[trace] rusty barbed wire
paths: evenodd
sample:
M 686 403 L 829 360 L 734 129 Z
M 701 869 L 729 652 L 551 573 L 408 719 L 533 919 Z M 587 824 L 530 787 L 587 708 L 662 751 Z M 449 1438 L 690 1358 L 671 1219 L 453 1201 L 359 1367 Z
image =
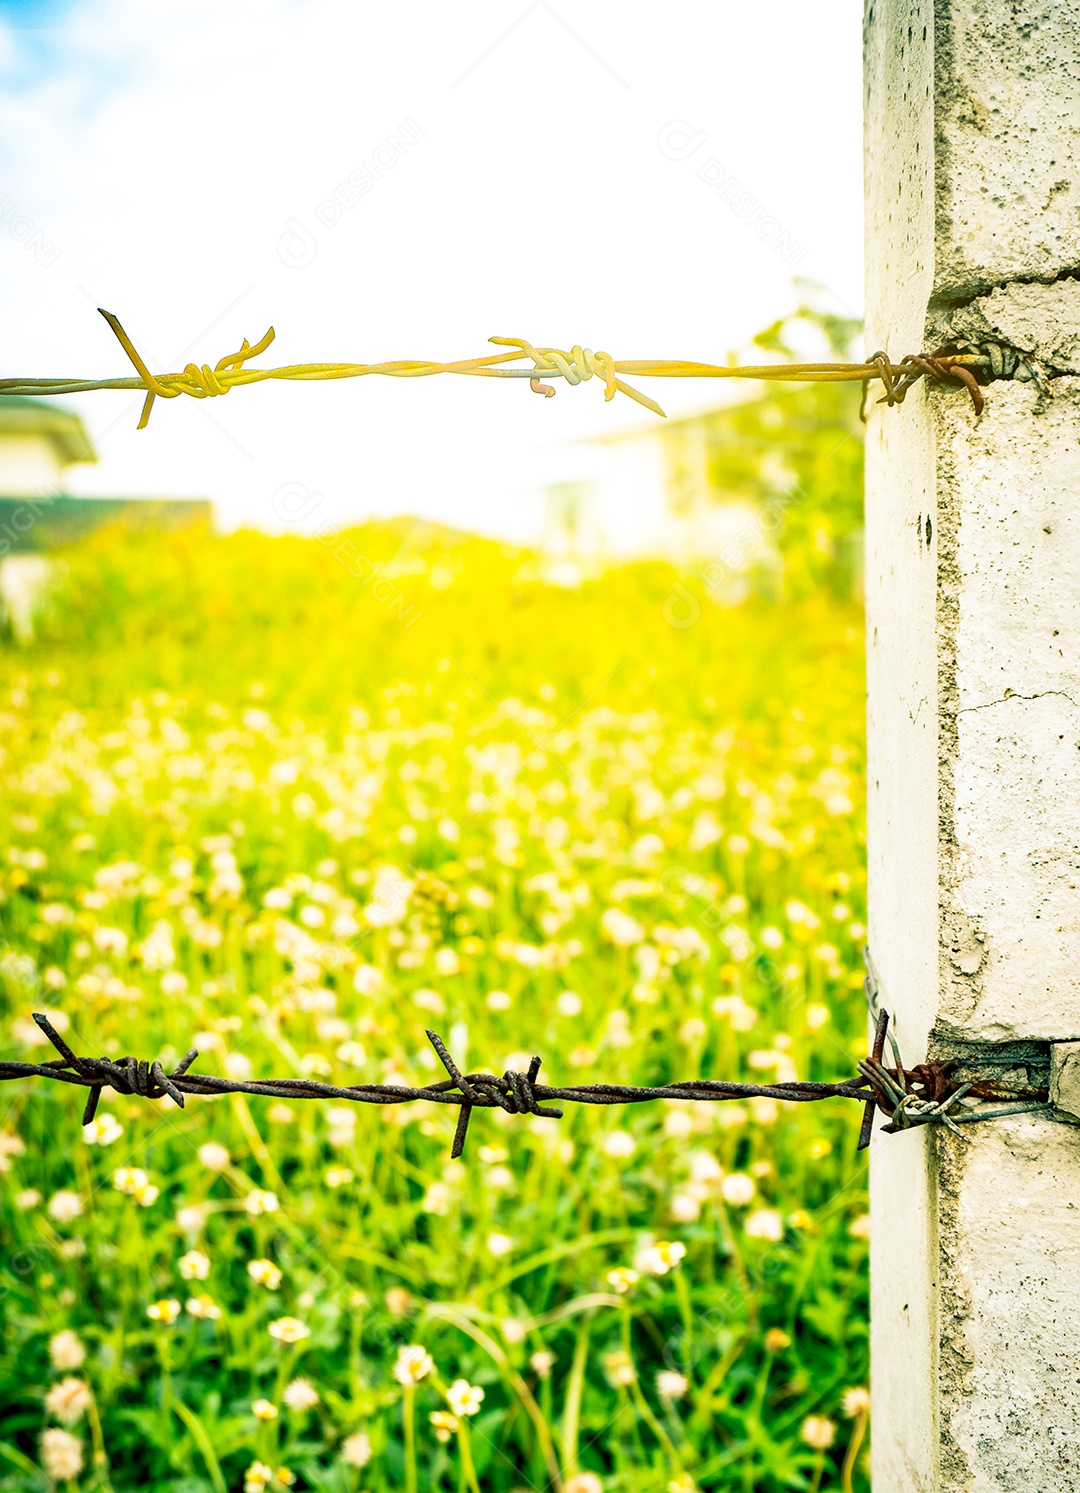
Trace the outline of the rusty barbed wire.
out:
M 683 360 L 615 360 L 609 353 L 575 345 L 571 350 L 534 346 L 523 338 L 494 336 L 487 340 L 512 351 L 453 362 L 409 360 L 374 363 L 313 363 L 254 369 L 246 365 L 270 346 L 277 334 L 272 326 L 253 347 L 245 337 L 240 349 L 211 365 L 188 363 L 182 372 L 153 375 L 115 314 L 98 308 L 123 348 L 138 376 L 100 379 L 70 378 L 0 378 L 0 396 L 49 396 L 104 390 L 141 391 L 146 395 L 137 429 L 146 428 L 156 398 L 171 399 L 184 395 L 198 399 L 224 396 L 235 387 L 267 381 L 324 381 L 376 375 L 407 379 L 441 374 L 501 378 L 528 378 L 533 393 L 553 397 L 555 388 L 542 380 L 561 378 L 573 386 L 596 377 L 603 383 L 606 402 L 620 393 L 662 417 L 666 414 L 658 403 L 620 378 L 619 374 L 664 378 L 738 378 L 768 381 L 817 382 L 861 382 L 864 387 L 863 409 L 871 381 L 881 381 L 885 391 L 880 403 L 895 407 L 921 378 L 937 382 L 958 381 L 967 387 L 977 416 L 984 406 L 980 383 L 1003 377 L 1035 380 L 1045 392 L 1051 387 L 1035 359 L 1013 349 L 994 345 L 952 344 L 927 353 L 908 355 L 895 364 L 880 350 L 864 362 L 783 363 L 760 365 L 719 365 Z
M 77 1055 L 42 1012 L 32 1018 L 60 1054 L 60 1059 L 38 1064 L 0 1059 L 0 1082 L 37 1076 L 89 1089 L 82 1124 L 93 1121 L 103 1089 L 154 1100 L 167 1096 L 183 1109 L 186 1094 L 213 1096 L 230 1093 L 298 1099 L 325 1099 L 381 1105 L 426 1101 L 460 1108 L 451 1156 L 462 1154 L 473 1109 L 500 1108 L 509 1113 L 561 1118 L 564 1112 L 549 1101 L 607 1106 L 664 1100 L 712 1102 L 761 1097 L 797 1104 L 835 1098 L 855 1099 L 866 1105 L 858 1149 L 868 1146 L 875 1112 L 880 1110 L 890 1118 L 884 1129 L 888 1133 L 927 1124 L 943 1124 L 955 1132 L 958 1124 L 1048 1107 L 1046 1090 L 1004 1090 L 990 1083 L 956 1083 L 951 1076 L 958 1063 L 926 1063 L 912 1069 L 884 1067 L 881 1061 L 889 1023 L 889 1013 L 880 1011 L 871 1056 L 859 1063 L 857 1076 L 835 1083 L 793 1080 L 772 1084 L 751 1084 L 699 1078 L 651 1087 L 602 1083 L 550 1087 L 536 1082 L 542 1060 L 534 1055 L 526 1072 L 506 1071 L 501 1077 L 489 1072 L 462 1073 L 439 1036 L 429 1029 L 426 1034 L 449 1078 L 420 1087 L 381 1084 L 335 1085 L 297 1078 L 240 1080 L 190 1072 L 198 1052 L 192 1047 L 167 1074 L 160 1060 L 149 1062 L 129 1056 L 115 1059 Z M 966 1096 L 989 1099 L 1016 1098 L 1031 1101 L 996 1111 L 957 1111 L 952 1107 Z

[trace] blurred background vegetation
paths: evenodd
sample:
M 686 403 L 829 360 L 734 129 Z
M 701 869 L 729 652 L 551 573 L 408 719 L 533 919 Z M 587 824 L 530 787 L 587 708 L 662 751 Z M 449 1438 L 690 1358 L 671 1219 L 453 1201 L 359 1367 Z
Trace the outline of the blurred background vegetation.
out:
M 103 530 L 62 554 L 38 600 L 32 636 L 0 644 L 0 982 L 5 1056 L 48 1058 L 29 1013 L 47 1008 L 78 1050 L 169 1059 L 195 1043 L 201 1071 L 412 1083 L 438 1077 L 422 1030 L 439 1029 L 462 1063 L 501 1070 L 540 1052 L 550 1081 L 848 1076 L 865 1043 L 862 628 L 858 575 L 862 467 L 857 385 L 778 389 L 707 416 L 710 481 L 751 501 L 782 563 L 751 568 L 734 606 L 709 565 L 645 560 L 568 575 L 543 555 L 405 520 L 313 538 Z M 94 1128 L 80 1131 L 81 1098 L 63 1086 L 19 1081 L 0 1088 L 0 1489 L 381 1490 L 866 1490 L 865 1171 L 854 1151 L 859 1106 L 738 1103 L 569 1110 L 562 1122 L 478 1114 L 463 1161 L 450 1163 L 451 1111 L 239 1099 L 152 1102 L 107 1095 Z M 797 319 L 842 355 L 855 328 L 805 312 Z M 793 347 L 790 318 L 758 339 L 777 356 Z

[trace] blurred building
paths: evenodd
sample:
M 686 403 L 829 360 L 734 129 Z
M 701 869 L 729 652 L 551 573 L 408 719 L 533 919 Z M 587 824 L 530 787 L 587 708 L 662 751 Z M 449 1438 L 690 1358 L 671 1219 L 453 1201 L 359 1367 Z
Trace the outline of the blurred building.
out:
M 545 491 L 542 546 L 554 559 L 588 564 L 610 559 L 664 559 L 681 566 L 718 560 L 737 573 L 776 564 L 775 544 L 755 494 L 719 483 L 714 457 L 718 442 L 725 436 L 728 410 L 724 408 L 676 419 L 663 420 L 598 438 L 573 454 L 582 475 L 550 484 Z M 780 486 L 788 479 L 777 461 L 776 482 Z
M 4 395 L 0 400 L 0 622 L 21 639 L 31 636 L 34 611 L 55 568 L 57 553 L 108 526 L 141 531 L 163 531 L 211 524 L 213 517 L 212 505 L 204 500 L 72 496 L 64 491 L 66 475 L 71 466 L 99 459 L 81 418 L 73 412 L 52 402 Z
M 678 418 L 649 420 L 552 455 L 551 482 L 544 495 L 543 540 L 548 553 L 567 573 L 586 570 L 606 559 L 663 559 L 677 566 L 701 593 L 718 602 L 734 602 L 753 592 L 778 598 L 824 587 L 838 594 L 857 595 L 861 587 L 863 506 L 863 429 L 858 383 L 769 383 L 720 386 L 708 410 Z M 842 307 L 827 308 L 828 294 L 807 282 L 798 282 L 800 306 L 758 334 L 733 363 L 844 361 L 856 358 L 861 325 Z
M 544 495 L 543 542 L 552 570 L 565 573 L 568 584 L 606 560 L 661 559 L 674 565 L 712 602 L 735 604 L 752 593 L 777 599 L 824 588 L 838 595 L 857 596 L 861 590 L 863 503 L 863 430 L 859 410 L 861 389 L 858 384 L 768 384 L 758 393 L 735 392 L 702 413 L 641 424 L 559 452 Z
M 82 421 L 72 412 L 53 403 L 21 397 L 6 396 L 0 399 L 0 495 L 11 497 L 34 497 L 62 492 L 64 472 L 73 464 L 98 460 Z

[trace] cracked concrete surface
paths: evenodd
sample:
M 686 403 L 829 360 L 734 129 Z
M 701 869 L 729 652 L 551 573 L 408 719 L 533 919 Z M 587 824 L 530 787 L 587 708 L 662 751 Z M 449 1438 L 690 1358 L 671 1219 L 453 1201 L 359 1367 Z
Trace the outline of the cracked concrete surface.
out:
M 1022 702 L 1029 702 L 1043 699 L 1050 695 L 1060 695 L 1074 705 L 1077 704 L 1070 695 L 1063 691 L 1048 691 L 1033 695 L 1022 695 L 1008 689 L 1001 700 L 996 700 L 960 707 L 957 713 L 962 714 L 972 711 L 986 710 L 1005 703 L 1012 699 Z
M 1049 283 L 1013 283 L 996 287 L 990 294 L 978 297 L 962 307 L 948 310 L 934 317 L 929 340 L 936 345 L 966 338 L 975 342 L 996 341 L 1033 355 L 1050 374 L 1080 373 L 1080 279 L 1068 278 Z M 1080 275 L 1080 267 L 1073 267 L 1068 273 Z

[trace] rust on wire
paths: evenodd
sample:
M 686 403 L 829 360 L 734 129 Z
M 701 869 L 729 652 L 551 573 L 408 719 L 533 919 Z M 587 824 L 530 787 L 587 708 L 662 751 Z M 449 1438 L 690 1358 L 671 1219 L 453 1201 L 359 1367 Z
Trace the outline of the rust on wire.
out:
M 797 1104 L 836 1098 L 853 1099 L 865 1104 L 859 1150 L 869 1144 L 874 1114 L 880 1110 L 890 1121 L 882 1128 L 887 1133 L 923 1125 L 943 1125 L 959 1135 L 958 1124 L 1049 1107 L 1044 1090 L 1020 1093 L 990 1084 L 956 1083 L 951 1075 L 956 1063 L 927 1063 L 913 1069 L 881 1064 L 889 1025 L 888 1012 L 879 1012 L 871 1056 L 858 1064 L 858 1075 L 840 1082 L 790 1081 L 773 1084 L 751 1084 L 698 1078 L 651 1087 L 606 1083 L 548 1087 L 537 1082 L 541 1059 L 534 1055 L 526 1072 L 508 1070 L 500 1077 L 490 1072 L 462 1073 L 439 1036 L 430 1030 L 426 1034 L 449 1077 L 423 1087 L 377 1084 L 340 1086 L 297 1078 L 239 1080 L 190 1072 L 198 1053 L 192 1048 L 167 1074 L 160 1061 L 147 1062 L 128 1056 L 115 1060 L 77 1055 L 43 1013 L 34 1013 L 33 1019 L 61 1056 L 45 1063 L 0 1060 L 0 1082 L 32 1077 L 49 1079 L 89 1089 L 82 1123 L 92 1122 L 103 1089 L 153 1100 L 168 1096 L 182 1109 L 187 1094 L 211 1097 L 229 1092 L 295 1099 L 323 1099 L 385 1105 L 424 1101 L 459 1107 L 452 1156 L 462 1154 L 472 1110 L 498 1107 L 508 1113 L 561 1118 L 563 1111 L 549 1101 L 607 1106 L 664 1100 L 715 1102 L 761 1097 Z M 1026 1101 L 1003 1109 L 953 1108 L 966 1097 Z M 867 990 L 876 993 L 868 960 Z
M 221 397 L 237 386 L 269 381 L 324 381 L 378 375 L 405 379 L 447 374 L 479 377 L 528 379 L 532 392 L 551 398 L 556 389 L 541 380 L 561 378 L 571 386 L 596 378 L 603 383 L 605 401 L 620 393 L 660 416 L 665 414 L 660 405 L 618 375 L 657 378 L 739 378 L 769 381 L 863 383 L 863 409 L 871 383 L 879 380 L 885 390 L 881 402 L 891 407 L 901 403 L 909 389 L 922 378 L 935 383 L 961 382 L 970 394 L 977 417 L 984 405 L 980 382 L 1003 376 L 1034 380 L 1047 392 L 1051 388 L 1042 371 L 1031 357 L 996 345 L 954 344 L 907 356 L 894 365 L 883 351 L 862 362 L 780 363 L 750 366 L 721 365 L 674 359 L 616 361 L 609 353 L 575 345 L 571 350 L 535 346 L 523 338 L 491 337 L 489 341 L 509 351 L 452 362 L 406 360 L 377 363 L 310 363 L 260 369 L 246 365 L 269 348 L 276 335 L 272 326 L 253 347 L 245 338 L 240 348 L 212 365 L 190 363 L 179 373 L 153 374 L 115 314 L 99 308 L 135 370 L 135 376 L 98 379 L 75 378 L 0 378 L 0 396 L 64 395 L 99 390 L 141 391 L 145 396 L 138 429 L 146 427 L 156 399 Z
M 876 1100 L 880 1099 L 876 1089 L 875 1093 L 869 1096 L 866 1101 L 857 1149 L 862 1151 L 870 1144 Z M 875 1063 L 880 1063 L 884 1050 L 884 1045 L 890 1016 L 887 1011 L 881 1010 L 878 1016 L 872 1049 L 871 1060 Z M 874 1082 L 868 1078 L 868 1082 Z

